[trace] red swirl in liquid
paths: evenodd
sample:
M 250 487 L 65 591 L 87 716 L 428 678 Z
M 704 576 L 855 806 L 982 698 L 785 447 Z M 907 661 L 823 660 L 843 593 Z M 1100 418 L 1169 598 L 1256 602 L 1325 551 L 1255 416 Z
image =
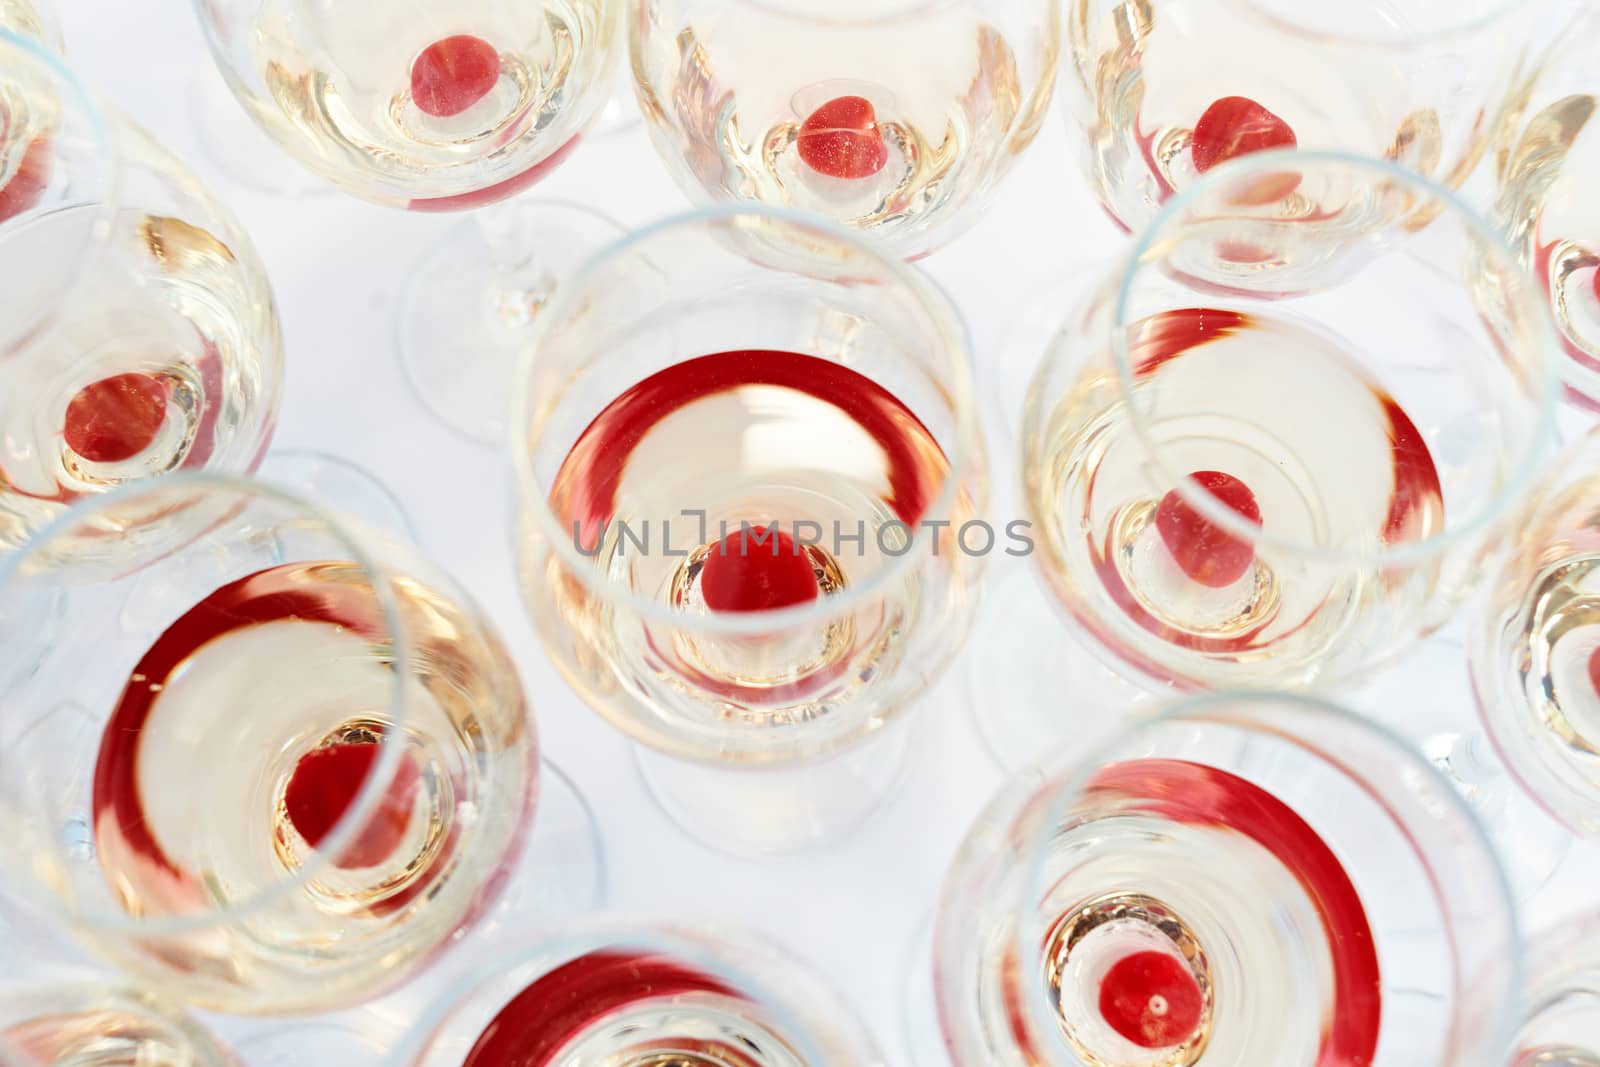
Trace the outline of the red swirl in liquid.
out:
M 1379 1038 L 1382 1009 L 1381 972 L 1372 933 L 1358 892 L 1335 854 L 1310 825 L 1282 801 L 1247 780 L 1220 769 L 1186 761 L 1145 758 L 1109 765 L 1097 773 L 1087 789 L 1091 793 L 1108 793 L 1132 800 L 1138 808 L 1174 822 L 1230 830 L 1250 838 L 1281 862 L 1299 882 L 1321 918 L 1332 963 L 1334 990 L 1317 1061 L 1318 1067 L 1362 1067 L 1371 1063 Z
M 480 1035 L 461 1067 L 548 1067 L 556 1063 L 565 1046 L 589 1028 L 624 1009 L 646 1002 L 659 1001 L 667 1004 L 689 995 L 706 994 L 744 1000 L 742 995 L 721 982 L 671 958 L 606 949 L 581 956 L 541 976 L 508 1001 Z
M 829 359 L 780 350 L 735 350 L 694 358 L 667 367 L 629 388 L 608 405 L 581 434 L 556 475 L 550 503 L 565 527 L 580 529 L 585 548 L 595 547 L 605 523 L 614 515 L 617 492 L 633 452 L 647 433 L 666 417 L 692 403 L 722 392 L 753 386 L 775 386 L 794 390 L 835 406 L 860 425 L 884 452 L 891 506 L 902 522 L 915 526 L 942 488 L 931 470 L 944 470 L 946 459 L 923 423 L 898 399 L 871 379 Z
M 183 870 L 166 854 L 146 818 L 139 782 L 139 756 L 145 725 L 161 689 L 202 647 L 230 633 L 258 624 L 289 619 L 309 620 L 343 627 L 375 642 L 386 639 L 386 623 L 370 590 L 334 581 L 317 581 L 315 565 L 295 564 L 263 570 L 219 588 L 175 621 L 142 657 L 105 728 L 95 770 L 92 799 L 96 842 L 103 864 L 119 878 L 144 886 L 154 883 L 176 890 L 182 900 L 194 886 L 194 873 Z

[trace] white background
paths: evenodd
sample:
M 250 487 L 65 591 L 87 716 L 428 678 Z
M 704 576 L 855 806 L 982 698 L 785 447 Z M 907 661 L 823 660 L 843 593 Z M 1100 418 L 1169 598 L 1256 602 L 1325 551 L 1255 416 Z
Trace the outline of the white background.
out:
M 931 737 L 903 788 L 846 842 L 817 854 L 763 862 L 728 859 L 693 842 L 652 803 L 628 755 L 627 743 L 575 698 L 540 653 L 515 590 L 509 545 L 510 475 L 500 455 L 469 444 L 428 417 L 399 372 L 394 341 L 395 297 L 408 268 L 462 218 L 406 214 L 330 192 L 290 200 L 255 193 L 228 179 L 202 151 L 191 108 L 198 92 L 219 90 L 187 0 L 63 0 L 69 62 L 86 81 L 190 164 L 241 218 L 268 267 L 282 314 L 287 350 L 287 379 L 277 444 L 336 452 L 375 472 L 404 500 L 425 549 L 448 566 L 480 600 L 517 654 L 549 757 L 576 778 L 598 815 L 610 866 L 610 906 L 617 912 L 722 917 L 759 927 L 828 975 L 873 1027 L 892 1062 L 906 1062 L 901 1021 L 908 955 L 915 934 L 930 914 L 942 875 L 965 829 L 1003 777 L 979 740 L 966 683 L 971 657 L 960 660 L 923 709 L 918 728 Z M 1050 278 L 1071 277 L 1115 252 L 1122 241 L 1078 177 L 1059 107 L 976 226 L 923 264 L 953 294 L 971 328 L 995 471 L 995 514 L 1009 514 L 1017 475 L 999 397 L 1014 387 L 1039 352 L 1014 350 L 1018 319 L 1052 313 L 1035 301 Z M 528 197 L 580 199 L 633 226 L 687 207 L 637 125 L 621 133 L 588 142 Z M 1447 715 L 1467 727 L 1473 718 L 1464 673 L 1448 649 L 1431 657 L 1443 674 L 1411 673 L 1361 701 L 1398 726 L 1414 715 Z M 1573 857 L 1529 912 L 1531 926 L 1544 927 L 1588 903 L 1594 852 Z M 1008 699 L 1004 678 L 977 687 L 996 703 Z M 1063 631 L 1028 634 L 1046 656 Z M 1063 692 L 1059 713 L 1093 715 Z

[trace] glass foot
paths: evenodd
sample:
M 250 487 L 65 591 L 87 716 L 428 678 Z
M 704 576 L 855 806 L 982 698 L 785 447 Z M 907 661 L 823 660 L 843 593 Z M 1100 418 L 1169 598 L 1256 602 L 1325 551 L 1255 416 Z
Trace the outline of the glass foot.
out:
M 938 1067 L 950 1063 L 939 1020 L 933 980 L 934 967 L 932 938 L 934 921 L 930 917 L 923 920 L 911 941 L 902 972 L 908 976 L 904 992 L 903 1015 L 903 1039 L 905 1062 L 920 1067 Z
M 529 340 L 532 320 L 560 283 L 598 251 L 625 233 L 620 224 L 593 210 L 576 204 L 532 200 L 510 202 L 495 209 L 494 219 L 459 227 L 418 265 L 402 289 L 398 339 L 401 362 L 408 380 L 424 406 L 446 425 L 476 443 L 499 448 L 504 442 L 517 360 Z M 512 274 L 499 268 L 505 250 L 491 247 L 484 225 L 527 234 L 529 266 Z
M 1080 745 L 1114 730 L 1132 713 L 1155 710 L 1159 697 L 1120 678 L 1067 629 L 1042 585 L 1043 579 L 1024 566 L 1015 568 L 986 592 L 982 614 L 970 640 L 964 680 L 967 700 L 982 739 L 994 760 L 1006 771 L 1015 771 L 1053 753 L 1069 742 Z
M 904 775 L 911 735 L 907 724 L 919 716 L 915 711 L 902 715 L 901 720 L 851 748 L 816 763 L 787 767 L 720 767 L 677 759 L 634 744 L 635 761 L 650 793 L 668 816 L 692 837 L 721 852 L 744 858 L 790 854 L 820 848 L 845 837 L 888 798 Z
M 1572 836 L 1523 792 L 1501 762 L 1477 720 L 1466 656 L 1459 625 L 1426 640 L 1402 661 L 1362 687 L 1339 699 L 1387 726 L 1422 749 L 1478 815 L 1486 833 L 1499 856 L 1517 902 L 1524 904 L 1547 885 L 1572 846 Z
M 375 476 L 353 462 L 330 454 L 309 450 L 283 449 L 270 452 L 256 472 L 260 479 L 285 488 L 310 501 L 334 508 L 380 530 L 415 541 L 416 536 L 408 514 L 396 495 Z
M 542 759 L 539 792 L 528 839 L 497 901 L 472 929 L 469 938 L 495 940 L 508 932 L 561 924 L 596 911 L 604 905 L 607 893 L 607 873 L 601 833 L 594 813 L 576 785 L 558 766 Z
M 377 1019 L 362 1019 L 348 1022 L 320 1022 L 304 1025 L 284 1025 L 281 1020 L 269 1030 L 262 1030 L 231 1040 L 242 1064 L 248 1067 L 325 1067 L 333 1063 L 355 1067 L 380 1064 L 389 1045 L 399 1034 L 390 1035 Z
M 295 198 L 335 194 L 333 186 L 297 163 L 263 131 L 254 122 L 231 92 L 214 64 L 207 61 L 191 83 L 189 95 L 193 123 L 204 153 L 216 169 L 230 180 L 256 193 Z
M 1511 776 L 1489 752 L 1489 742 L 1482 734 L 1441 734 L 1424 743 L 1424 753 L 1446 775 L 1477 814 L 1500 860 L 1517 903 L 1524 905 L 1548 885 L 1573 845 L 1573 835 L 1521 792 Z
M 361 1008 L 335 1018 L 342 1025 L 348 1023 L 363 1035 L 383 1034 L 388 1049 L 434 1005 L 450 996 L 454 984 L 474 961 L 492 957 L 508 937 L 526 936 L 527 931 L 558 927 L 602 909 L 607 897 L 607 873 L 601 836 L 591 808 L 568 776 L 546 759 L 541 762 L 540 790 L 525 847 L 505 876 L 505 888 L 478 919 L 441 950 L 439 957 L 406 983 Z M 342 1064 L 348 1061 L 332 1058 L 315 1061 L 320 1064 Z
M 1105 265 L 1086 259 L 1057 264 L 1042 282 L 1037 280 L 1023 290 L 1029 295 L 1018 306 L 1019 310 L 1007 325 L 995 361 L 980 365 L 981 379 L 986 386 L 986 401 L 994 417 L 993 423 L 996 450 L 1018 448 L 1022 412 L 1031 382 L 1058 331 L 1068 324 Z

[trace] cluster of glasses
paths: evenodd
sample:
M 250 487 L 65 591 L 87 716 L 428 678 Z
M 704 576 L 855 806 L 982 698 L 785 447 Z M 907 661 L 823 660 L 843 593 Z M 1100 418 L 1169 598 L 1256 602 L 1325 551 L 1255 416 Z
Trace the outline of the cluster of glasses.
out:
M 1506 0 L 403 0 L 196 0 L 217 69 L 262 135 L 327 184 L 384 206 L 471 216 L 405 283 L 398 363 L 440 422 L 510 453 L 518 584 L 544 652 L 581 699 L 630 739 L 646 785 L 687 833 L 743 856 L 817 848 L 859 826 L 896 786 L 933 719 L 929 691 L 961 654 L 975 725 L 1012 779 L 965 839 L 913 968 L 904 1028 L 916 1067 L 1580 1067 L 1600 1064 L 1600 913 L 1524 955 L 1518 912 L 1574 838 L 1600 836 L 1600 436 L 1584 433 L 1553 459 L 1562 392 L 1577 422 L 1600 409 L 1599 6 Z M 577 787 L 545 759 L 512 651 L 468 591 L 413 544 L 402 504 L 342 460 L 273 448 L 285 347 L 266 272 L 243 229 L 185 167 L 74 76 L 53 13 L 31 0 L 0 0 L 0 714 L 1 934 L 61 929 L 97 962 L 31 968 L 0 992 L 0 1066 L 382 1062 L 415 1067 L 877 1067 L 886 1062 L 850 1006 L 784 951 L 723 925 L 597 919 L 606 892 L 601 838 Z M 1093 193 L 1130 240 L 1050 314 L 1049 340 L 1003 356 L 1036 368 L 1011 439 L 1025 518 L 994 521 L 970 340 L 950 299 L 913 265 L 972 223 L 1060 96 Z M 630 232 L 589 207 L 519 197 L 614 123 L 621 53 L 650 139 L 699 210 Z M 1453 734 L 1392 703 L 1363 716 L 1328 702 L 1433 641 L 1465 688 Z M 319 1019 L 223 1045 L 186 1008 Z M 977 610 L 986 556 L 1013 560 L 994 611 Z M 1524 800 L 1556 841 L 1531 859 Z

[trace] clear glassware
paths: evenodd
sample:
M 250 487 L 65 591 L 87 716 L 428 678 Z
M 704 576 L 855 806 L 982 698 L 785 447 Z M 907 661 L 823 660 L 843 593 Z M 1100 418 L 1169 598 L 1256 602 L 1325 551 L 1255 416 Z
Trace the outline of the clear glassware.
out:
M 63 41 L 59 23 L 52 6 L 39 4 L 31 0 L 0 0 L 0 27 L 20 35 L 34 37 L 58 51 L 63 49 Z
M 1519 787 L 1473 712 L 1475 701 L 1466 648 L 1465 627 L 1457 621 L 1425 640 L 1399 663 L 1341 697 L 1352 707 L 1400 734 L 1421 750 L 1452 783 L 1482 823 L 1506 873 L 1520 907 L 1534 907 L 1538 896 L 1554 879 L 1571 852 L 1575 836 Z
M 401 1044 L 393 1062 L 404 1067 L 548 1067 L 557 1063 L 629 1064 L 644 1067 L 691 1067 L 728 1064 L 743 1067 L 881 1067 L 884 1062 L 851 1008 L 820 978 L 775 947 L 747 933 L 718 929 L 613 921 L 563 930 L 498 951 L 469 975 L 458 977 Z
M 1132 233 L 1152 222 L 1165 202 L 1222 161 L 1265 149 L 1295 147 L 1387 159 L 1454 188 L 1468 177 L 1488 147 L 1498 108 L 1514 89 L 1539 6 L 1519 0 L 1345 0 L 1336 4 L 1310 4 L 1302 0 L 1086 0 L 1068 5 L 1067 41 L 1072 70 L 1063 92 L 1089 183 L 1113 220 Z
M 177 1008 L 144 991 L 109 984 L 97 979 L 0 989 L 0 1067 L 76 1067 L 80 1065 L 145 1067 L 239 1067 L 241 1061 L 211 1033 Z
M 1444 777 L 1410 746 L 1362 718 L 1310 698 L 1271 694 L 1215 694 L 1182 703 L 1085 757 L 1076 745 L 1014 780 L 971 830 L 946 881 L 935 931 L 934 986 L 946 1049 L 956 1065 L 1098 1067 L 1312 1067 L 1319 1064 L 1369 1064 L 1374 1067 L 1465 1067 L 1500 1062 L 1516 1020 L 1522 956 L 1515 911 L 1498 862 L 1474 816 Z
M 351 195 L 414 212 L 481 211 L 418 264 L 403 288 L 398 329 L 401 361 L 422 402 L 450 427 L 484 444 L 503 442 L 509 381 L 528 326 L 565 275 L 622 231 L 610 218 L 574 204 L 509 201 L 567 160 L 604 104 L 613 84 L 620 0 L 207 0 L 195 4 L 215 58 L 229 86 L 257 123 L 296 160 Z
M 982 557 L 1006 535 L 981 522 L 985 470 L 965 334 L 952 308 L 923 276 L 845 230 L 760 205 L 726 205 L 656 223 L 602 254 L 569 282 L 542 316 L 515 393 L 513 454 L 520 496 L 519 556 L 525 603 L 553 663 L 593 708 L 635 740 L 648 782 L 674 818 L 716 847 L 743 852 L 790 848 L 849 830 L 893 785 L 906 741 L 906 713 L 966 637 Z
M 256 251 L 231 215 L 172 157 L 129 121 L 98 104 L 51 52 L 31 40 L 0 31 L 0 268 L 7 282 L 0 290 L 0 552 L 15 548 L 76 500 L 179 469 L 247 472 L 260 461 L 275 424 L 282 374 L 281 336 L 272 294 Z
M 651 137 L 680 185 L 694 198 L 756 200 L 815 212 L 870 233 L 903 258 L 926 254 L 970 224 L 1007 169 L 1036 136 L 1054 89 L 1060 46 L 1060 5 L 1042 0 L 640 0 L 630 5 L 630 44 L 634 77 Z
M 1566 356 L 1561 373 L 1571 393 L 1590 408 L 1600 408 L 1600 213 L 1593 190 L 1600 177 L 1600 118 L 1596 114 L 1600 93 L 1600 69 L 1594 62 L 1592 42 L 1600 31 L 1600 10 L 1587 3 L 1564 20 L 1566 28 L 1534 64 L 1533 81 L 1521 91 L 1515 116 L 1503 128 L 1494 216 L 1548 300 Z
M 1528 983 L 1521 997 L 1525 1014 L 1510 1057 L 1495 1062 L 1506 1067 L 1587 1067 L 1600 1062 L 1600 924 L 1592 917 L 1568 922 L 1544 934 L 1530 946 Z
M 1510 526 L 1515 531 L 1468 619 L 1468 656 L 1479 715 L 1494 748 L 1517 782 L 1553 816 L 1579 835 L 1600 835 L 1600 687 L 1600 434 L 1598 430 L 1574 443 L 1554 461 Z
M 1306 151 L 1256 154 L 1219 169 L 1174 201 L 1056 335 L 1030 390 L 1021 428 L 1025 491 L 1039 566 L 1077 631 L 1130 677 L 1151 688 L 1302 688 L 1355 682 L 1445 622 L 1481 574 L 1482 557 L 1528 484 L 1551 439 L 1555 389 L 1549 326 L 1539 296 L 1494 231 L 1445 190 L 1390 163 Z M 1299 191 L 1269 206 L 1256 193 L 1292 181 Z M 1421 234 L 1407 224 L 1420 212 L 1436 218 Z M 1059 643 L 1040 655 L 1068 656 Z
M 592 905 L 597 851 L 586 809 L 540 774 L 535 730 L 515 668 L 499 638 L 455 583 L 401 541 L 258 483 L 198 472 L 125 488 L 82 503 L 0 564 L 0 659 L 0 823 L 9 848 L 0 883 L 37 916 L 58 919 L 89 949 L 190 1002 L 236 1013 L 321 1013 L 371 997 L 412 974 L 491 910 L 512 874 L 532 883 L 555 912 L 569 890 Z M 66 568 L 54 565 L 54 545 L 101 545 Z

